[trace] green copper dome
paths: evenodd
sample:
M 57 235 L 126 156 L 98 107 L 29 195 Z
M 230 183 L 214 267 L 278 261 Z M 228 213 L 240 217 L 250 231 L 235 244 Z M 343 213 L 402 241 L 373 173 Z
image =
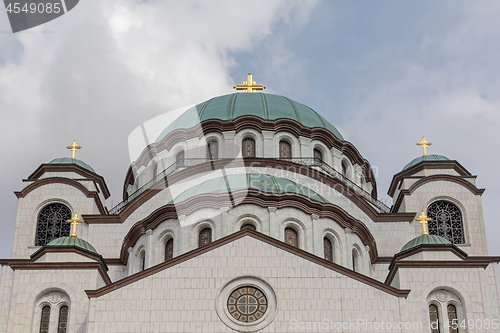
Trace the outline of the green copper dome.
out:
M 419 246 L 422 245 L 449 245 L 453 244 L 450 241 L 443 237 L 435 235 L 426 235 L 424 236 L 420 236 L 413 239 L 404 245 L 400 252 L 403 252 Z
M 421 156 L 414 159 L 403 168 L 403 171 L 409 169 L 414 166 L 420 163 L 425 161 L 427 162 L 446 161 L 450 161 L 447 157 L 440 155 L 424 155 L 426 156 Z
M 60 237 L 48 243 L 45 247 L 75 247 L 94 253 L 94 254 L 98 254 L 94 247 L 86 241 L 79 238 L 71 237 Z
M 57 158 L 48 163 L 51 164 L 63 164 L 68 165 L 70 164 L 79 166 L 93 173 L 95 173 L 94 169 L 90 166 L 84 162 L 80 160 L 76 159 L 68 158 Z
M 310 128 L 323 128 L 329 131 L 337 138 L 343 141 L 344 139 L 337 129 L 321 116 L 309 107 L 282 96 L 260 93 L 234 93 L 232 94 L 216 97 L 195 106 L 186 111 L 167 127 L 163 131 L 155 141 L 158 142 L 175 129 L 189 129 L 202 122 L 209 119 L 218 119 L 224 121 L 231 121 L 242 116 L 252 115 L 262 119 L 272 121 L 283 118 L 295 120 L 304 126 Z
M 168 204 L 176 204 L 198 195 L 211 193 L 212 194 L 222 194 L 242 190 L 251 189 L 273 194 L 289 193 L 293 193 L 301 195 L 313 200 L 323 203 L 329 203 L 326 199 L 312 190 L 287 179 L 264 174 L 238 174 L 234 175 L 230 175 L 208 180 L 202 183 L 192 187 L 184 191 Z

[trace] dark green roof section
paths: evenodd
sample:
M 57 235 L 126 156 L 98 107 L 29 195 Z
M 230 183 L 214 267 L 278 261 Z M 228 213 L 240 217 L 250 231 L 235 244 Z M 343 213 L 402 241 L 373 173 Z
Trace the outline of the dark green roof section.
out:
M 431 245 L 435 246 L 440 245 L 453 245 L 450 241 L 443 237 L 436 235 L 425 235 L 414 238 L 410 241 L 404 245 L 400 252 L 403 252 L 414 248 L 423 245 Z
M 94 169 L 90 166 L 84 162 L 80 160 L 76 159 L 68 158 L 57 158 L 48 163 L 49 164 L 53 164 L 72 165 L 76 165 L 81 167 L 93 173 L 95 173 Z
M 95 254 L 98 254 L 94 247 L 86 241 L 79 238 L 73 237 L 60 237 L 48 243 L 45 247 L 76 247 Z
M 409 169 L 414 166 L 420 163 L 425 162 L 434 162 L 445 161 L 449 161 L 451 160 L 442 155 L 424 155 L 426 156 L 421 156 L 414 159 L 406 165 L 403 169 L 403 171 Z
M 326 199 L 314 191 L 307 187 L 296 183 L 287 179 L 264 174 L 255 174 L 249 173 L 247 174 L 238 174 L 225 176 L 212 179 L 206 181 L 187 189 L 170 202 L 168 204 L 177 204 L 199 195 L 204 194 L 228 194 L 231 192 L 250 189 L 272 194 L 293 193 L 301 195 L 318 202 L 325 203 L 330 203 Z
M 282 96 L 260 93 L 234 93 L 232 94 L 216 97 L 195 106 L 187 110 L 168 126 L 164 129 L 155 142 L 161 141 L 168 134 L 176 129 L 189 129 L 206 120 L 211 119 L 218 119 L 222 121 L 232 121 L 241 116 L 252 115 L 262 119 L 272 121 L 285 118 L 294 120 L 306 127 L 311 128 L 323 128 L 327 130 L 340 140 L 345 141 L 338 130 L 323 117 L 307 106 Z

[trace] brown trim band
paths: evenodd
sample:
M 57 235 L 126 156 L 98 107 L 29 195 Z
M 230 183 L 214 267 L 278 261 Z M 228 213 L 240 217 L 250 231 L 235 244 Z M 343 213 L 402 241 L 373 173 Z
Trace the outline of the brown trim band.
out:
M 351 163 L 360 165 L 363 170 L 366 181 L 372 183 L 375 192 L 373 193 L 376 198 L 376 182 L 373 171 L 369 162 L 363 158 L 354 145 L 347 141 L 343 141 L 337 138 L 329 131 L 323 128 L 318 127 L 312 128 L 306 127 L 294 120 L 290 119 L 280 119 L 269 121 L 256 116 L 246 115 L 237 118 L 231 121 L 224 121 L 217 119 L 208 119 L 189 129 L 175 129 L 159 142 L 148 145 L 127 172 L 127 176 L 133 168 L 138 168 L 141 166 L 147 166 L 157 153 L 165 149 L 169 150 L 177 143 L 195 137 L 202 138 L 205 134 L 232 131 L 238 132 L 244 129 L 251 128 L 259 132 L 266 131 L 275 131 L 273 132 L 285 131 L 290 132 L 298 138 L 300 136 L 323 142 L 330 149 L 334 147 L 348 157 Z M 126 189 L 127 181 L 124 186 Z M 126 177 L 126 181 L 130 178 Z
M 482 195 L 486 189 L 479 189 L 471 183 L 461 177 L 451 175 L 441 174 L 438 175 L 433 175 L 421 178 L 421 179 L 411 185 L 409 189 L 401 190 L 395 203 L 391 208 L 391 212 L 396 212 L 401 205 L 404 197 L 412 194 L 420 187 L 430 182 L 437 181 L 447 181 L 455 183 L 461 185 L 467 189 L 472 193 L 476 195 Z
M 85 290 L 89 298 L 96 298 L 107 294 L 111 292 L 164 270 L 205 253 L 235 241 L 246 236 L 252 237 L 271 245 L 317 264 L 380 290 L 397 297 L 405 297 L 405 299 L 411 290 L 402 290 L 392 287 L 381 282 L 321 258 L 303 250 L 298 249 L 294 247 L 258 232 L 246 229 L 215 241 L 207 245 L 181 255 L 167 262 L 152 267 L 111 284 L 96 290 Z
M 309 215 L 315 214 L 323 218 L 330 218 L 339 223 L 342 227 L 351 229 L 353 233 L 357 234 L 360 238 L 363 244 L 370 247 L 370 256 L 372 264 L 377 260 L 377 247 L 374 237 L 364 223 L 354 218 L 341 208 L 332 204 L 325 204 L 314 201 L 302 196 L 294 194 L 279 194 L 281 195 L 267 194 L 253 190 L 232 192 L 234 200 L 238 201 L 240 205 L 247 204 L 251 204 L 266 208 L 271 206 L 279 209 L 286 208 L 295 208 L 300 210 Z M 125 237 L 122 246 L 120 257 L 123 263 L 128 261 L 128 248 L 133 247 L 141 236 L 145 234 L 146 230 L 153 230 L 163 222 L 168 219 L 177 219 L 179 215 L 188 215 L 202 208 L 213 208 L 232 207 L 231 203 L 226 195 L 204 194 L 189 199 L 177 205 L 166 205 L 157 209 L 144 219 L 134 224 Z
M 283 160 L 259 158 L 252 158 L 250 159 L 242 159 L 242 163 L 246 167 L 264 168 L 271 167 L 269 168 L 279 169 L 303 175 L 320 182 L 330 187 L 336 191 L 342 194 L 366 214 L 375 222 L 411 222 L 415 216 L 415 213 L 390 213 L 386 214 L 377 212 L 371 205 L 340 181 L 324 173 L 314 169 Z M 229 164 L 224 160 L 209 162 L 188 168 L 172 175 L 164 182 L 160 182 L 150 189 L 145 191 L 129 204 L 117 215 L 108 216 L 94 215 L 84 215 L 85 221 L 90 224 L 122 223 L 137 209 L 155 195 L 164 189 L 186 178 L 214 170 L 220 170 L 234 165 L 234 163 Z
M 397 185 L 401 182 L 402 178 L 407 176 L 411 176 L 425 169 L 452 169 L 457 172 L 461 176 L 471 176 L 471 173 L 462 166 L 458 161 L 454 160 L 448 161 L 423 161 L 417 164 L 411 168 L 402 171 L 394 175 L 391 182 L 388 192 L 389 196 L 393 197 L 396 190 Z
M 23 190 L 14 192 L 17 198 L 23 198 L 31 192 L 39 187 L 51 184 L 63 184 L 72 186 L 79 190 L 88 198 L 94 199 L 95 202 L 101 214 L 107 214 L 107 209 L 103 206 L 101 201 L 97 192 L 90 191 L 84 186 L 80 183 L 74 180 L 68 178 L 58 177 L 50 177 L 37 180 L 24 188 Z
M 395 276 L 396 273 L 399 268 L 483 268 L 483 269 L 487 268 L 491 261 L 476 260 L 450 261 L 409 261 L 403 260 L 401 261 L 396 261 L 393 265 L 384 283 L 390 285 Z
M 106 199 L 110 197 L 110 193 L 105 181 L 103 177 L 95 173 L 91 172 L 84 168 L 74 164 L 60 165 L 62 164 L 41 164 L 27 179 L 31 180 L 37 179 L 46 172 L 75 172 L 83 177 L 88 179 L 92 179 L 98 183 Z
M 70 252 L 78 254 L 90 259 L 92 259 L 100 262 L 104 259 L 100 255 L 91 253 L 87 251 L 84 251 L 76 247 L 59 247 L 53 246 L 55 247 L 43 247 L 34 253 L 30 257 L 32 261 L 35 261 L 42 257 L 44 254 L 49 253 L 62 253 L 60 252 L 66 253 Z
M 92 269 L 97 269 L 107 286 L 112 283 L 107 273 L 103 267 L 101 263 L 63 263 L 34 263 L 31 261 L 26 261 L 24 262 L 14 262 L 6 264 L 5 265 L 10 267 L 13 270 L 50 270 L 48 269 L 57 270 L 69 270 Z M 4 266 L 4 264 L 1 265 Z

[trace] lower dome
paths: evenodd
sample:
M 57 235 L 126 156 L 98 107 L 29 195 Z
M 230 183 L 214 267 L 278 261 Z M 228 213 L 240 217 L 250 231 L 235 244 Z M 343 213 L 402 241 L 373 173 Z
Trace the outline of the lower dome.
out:
M 92 253 L 98 254 L 94 247 L 89 243 L 79 238 L 73 237 L 60 237 L 48 243 L 45 247 L 76 247 Z
M 400 252 L 403 252 L 419 246 L 422 245 L 453 245 L 450 241 L 443 237 L 436 235 L 423 235 L 413 239 L 404 245 Z

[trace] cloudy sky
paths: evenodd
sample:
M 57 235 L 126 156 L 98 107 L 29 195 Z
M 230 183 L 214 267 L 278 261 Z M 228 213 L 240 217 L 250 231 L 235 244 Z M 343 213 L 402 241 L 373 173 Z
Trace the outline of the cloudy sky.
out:
M 105 178 L 112 193 L 108 206 L 120 201 L 122 184 L 129 163 L 127 139 L 135 127 L 170 110 L 232 92 L 232 85 L 243 82 L 247 72 L 252 72 L 254 79 L 268 87 L 267 92 L 283 95 L 310 106 L 331 121 L 376 169 L 379 197 L 393 203 L 386 194 L 391 178 L 408 162 L 422 153 L 415 144 L 424 135 L 433 145 L 428 150 L 459 161 L 477 177 L 478 187 L 487 189 L 482 199 L 491 255 L 500 255 L 500 242 L 496 241 L 500 226 L 495 208 L 500 201 L 500 178 L 497 174 L 500 145 L 500 2 L 414 1 L 185 1 L 82 0 L 71 12 L 49 23 L 22 33 L 12 34 L 5 11 L 0 9 L 0 151 L 1 155 L 0 178 L 0 258 L 10 257 L 17 202 L 13 192 L 21 189 L 22 183 L 40 164 L 69 154 L 65 147 L 75 139 L 84 147 L 77 155 Z

